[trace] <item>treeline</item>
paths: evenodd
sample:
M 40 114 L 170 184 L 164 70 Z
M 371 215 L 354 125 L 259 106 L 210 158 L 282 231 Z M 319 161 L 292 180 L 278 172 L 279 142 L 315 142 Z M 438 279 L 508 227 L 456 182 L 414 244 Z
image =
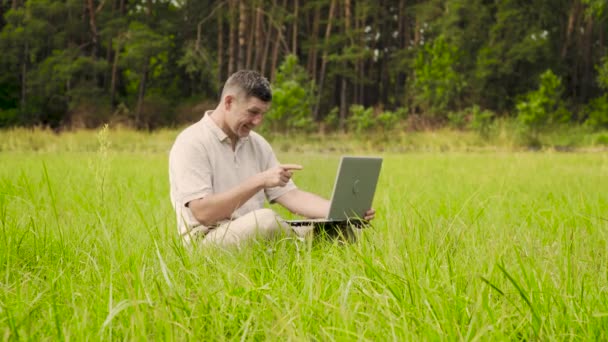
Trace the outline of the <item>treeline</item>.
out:
M 268 124 L 275 129 L 314 129 L 320 127 L 363 130 L 378 124 L 389 128 L 406 119 L 414 125 L 434 125 L 443 123 L 485 125 L 496 116 L 513 116 L 533 130 L 554 123 L 584 122 L 595 127 L 608 127 L 608 6 L 606 0 L 385 0 L 363 1 L 339 0 L 254 0 L 250 1 L 154 0 L 5 0 L 0 1 L 0 126 L 43 125 L 54 127 L 93 127 L 105 122 L 117 122 L 139 128 L 153 128 L 192 120 L 216 101 L 220 85 L 229 74 L 241 68 L 258 69 L 274 82 L 275 100 Z

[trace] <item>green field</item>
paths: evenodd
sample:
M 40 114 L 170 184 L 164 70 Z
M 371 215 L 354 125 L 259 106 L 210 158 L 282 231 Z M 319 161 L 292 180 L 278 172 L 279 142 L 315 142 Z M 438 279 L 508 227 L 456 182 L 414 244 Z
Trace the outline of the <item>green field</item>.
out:
M 385 159 L 374 205 L 378 213 L 373 227 L 365 231 L 357 244 L 345 245 L 319 240 L 303 242 L 287 238 L 253 244 L 243 249 L 185 249 L 178 239 L 168 193 L 167 156 L 175 131 L 136 135 L 116 131 L 100 137 L 90 132 L 61 136 L 2 133 L 0 159 L 0 339 L 5 340 L 338 340 L 607 340 L 608 316 L 608 155 L 604 152 L 589 153 L 525 152 L 411 152 L 382 154 Z M 329 196 L 341 151 L 303 152 L 277 148 L 282 162 L 299 162 L 306 167 L 294 178 L 299 187 Z

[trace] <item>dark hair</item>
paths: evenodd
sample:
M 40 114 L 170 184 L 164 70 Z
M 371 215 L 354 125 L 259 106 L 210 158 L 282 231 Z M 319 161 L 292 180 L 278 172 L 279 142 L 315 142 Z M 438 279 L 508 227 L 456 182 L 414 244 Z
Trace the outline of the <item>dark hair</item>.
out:
M 223 95 L 224 90 L 232 87 L 236 87 L 241 89 L 245 93 L 246 97 L 255 97 L 265 102 L 270 102 L 272 99 L 272 93 L 269 81 L 262 75 L 259 72 L 251 70 L 240 70 L 230 76 L 224 85 L 222 92 Z

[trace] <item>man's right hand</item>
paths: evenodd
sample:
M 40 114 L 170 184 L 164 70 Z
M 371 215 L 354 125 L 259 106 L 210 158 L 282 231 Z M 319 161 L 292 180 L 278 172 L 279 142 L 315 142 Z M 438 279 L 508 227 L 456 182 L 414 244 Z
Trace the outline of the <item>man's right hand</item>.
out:
M 294 170 L 301 170 L 304 168 L 300 165 L 296 164 L 282 164 L 275 167 L 269 169 L 259 174 L 261 175 L 262 183 L 264 188 L 269 188 L 278 186 L 283 187 L 288 183 L 292 176 Z

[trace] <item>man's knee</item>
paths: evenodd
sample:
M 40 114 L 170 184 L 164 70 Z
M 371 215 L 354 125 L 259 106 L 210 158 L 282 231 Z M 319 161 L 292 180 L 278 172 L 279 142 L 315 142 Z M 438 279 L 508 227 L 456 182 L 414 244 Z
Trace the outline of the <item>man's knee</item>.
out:
M 255 218 L 257 230 L 261 233 L 265 235 L 278 233 L 285 230 L 286 225 L 282 220 L 273 210 L 266 208 L 260 209 L 253 212 Z

